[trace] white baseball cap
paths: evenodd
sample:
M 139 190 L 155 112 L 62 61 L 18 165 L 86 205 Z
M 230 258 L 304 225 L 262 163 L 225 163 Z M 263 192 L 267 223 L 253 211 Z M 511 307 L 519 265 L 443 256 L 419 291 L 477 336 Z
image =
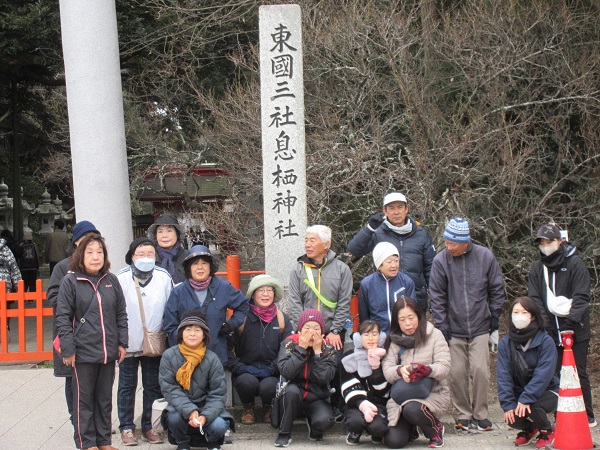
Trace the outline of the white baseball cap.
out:
M 407 200 L 406 198 L 403 194 L 396 192 L 392 193 L 388 193 L 384 198 L 383 205 L 384 207 L 389 204 L 393 202 L 402 202 L 406 204 L 407 204 Z

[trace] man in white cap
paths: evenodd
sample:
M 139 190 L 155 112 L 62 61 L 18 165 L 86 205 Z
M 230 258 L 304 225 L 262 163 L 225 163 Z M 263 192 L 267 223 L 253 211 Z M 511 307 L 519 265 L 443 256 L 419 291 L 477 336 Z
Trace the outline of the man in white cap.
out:
M 505 298 L 501 269 L 492 252 L 488 248 L 471 243 L 468 221 L 460 218 L 455 218 L 450 220 L 443 234 L 446 248 L 435 256 L 432 268 L 429 288 L 432 314 L 434 324 L 444 335 L 449 342 L 451 360 L 450 385 L 453 405 L 457 411 L 457 429 L 467 431 L 470 425 L 482 431 L 489 431 L 493 429 L 492 423 L 488 420 L 489 360 L 488 344 L 490 333 L 498 329 L 499 318 Z M 472 380 L 472 403 L 469 394 L 469 380 Z
M 409 208 L 406 196 L 398 192 L 386 194 L 383 201 L 383 210 L 370 218 L 368 224 L 355 235 L 348 245 L 349 252 L 356 258 L 360 258 L 373 251 L 374 247 L 380 242 L 388 242 L 392 244 L 398 249 L 400 262 L 399 270 L 409 276 L 415 284 L 416 295 L 415 299 L 424 311 L 428 310 L 427 293 L 432 262 L 436 254 L 430 235 L 415 219 L 408 215 Z
M 374 319 L 378 324 L 381 331 L 389 335 L 391 320 L 391 312 L 396 301 L 399 297 L 406 296 L 415 299 L 415 285 L 411 278 L 399 271 L 400 262 L 398 249 L 390 242 L 379 242 L 373 250 L 373 258 L 376 269 L 374 273 L 367 276 L 360 282 L 359 305 L 359 315 L 361 323 L 368 319 Z
M 533 263 L 530 269 L 528 283 L 528 294 L 540 307 L 546 317 L 546 329 L 553 338 L 558 350 L 556 373 L 561 374 L 563 348 L 561 342 L 560 332 L 566 330 L 574 331 L 573 353 L 582 390 L 589 425 L 594 428 L 597 424 L 592 406 L 592 394 L 587 369 L 587 360 L 591 335 L 590 324 L 590 304 L 591 288 L 589 271 L 573 245 L 569 242 L 563 241 L 560 230 L 555 224 L 547 223 L 539 228 L 534 243 L 538 245 L 540 258 Z

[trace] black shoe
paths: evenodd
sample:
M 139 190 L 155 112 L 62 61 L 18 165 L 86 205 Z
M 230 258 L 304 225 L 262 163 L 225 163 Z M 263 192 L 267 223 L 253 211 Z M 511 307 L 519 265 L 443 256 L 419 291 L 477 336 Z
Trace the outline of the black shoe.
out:
M 359 445 L 360 441 L 361 433 L 348 432 L 346 439 L 346 443 L 349 445 L 354 446 Z
M 494 428 L 492 422 L 487 419 L 482 419 L 480 420 L 473 420 L 476 424 L 479 431 L 490 431 Z
M 180 444 L 177 446 L 177 450 L 191 450 L 191 445 L 188 443 L 182 443 L 184 444 Z
M 206 446 L 207 450 L 220 450 L 221 448 L 221 446 L 220 442 L 207 442 L 207 444 Z
M 383 442 L 383 437 L 377 437 L 371 436 L 371 442 L 374 444 L 382 444 Z
M 342 411 L 338 408 L 337 407 L 333 409 L 333 413 L 335 418 L 335 422 L 339 423 L 343 421 L 344 417 L 344 415 Z
M 458 419 L 455 426 L 456 430 L 467 432 L 468 432 L 470 424 L 470 420 L 466 419 Z
M 313 441 L 321 441 L 323 438 L 323 433 L 319 431 L 315 430 L 311 426 L 309 419 L 306 419 L 306 423 L 308 427 L 309 431 L 309 439 Z
M 420 436 L 419 430 L 418 430 L 417 426 L 413 426 L 410 433 L 409 442 L 411 442 L 417 440 Z
M 283 434 L 285 433 L 279 433 L 274 443 L 275 447 L 288 447 L 291 442 L 292 442 L 291 433 Z

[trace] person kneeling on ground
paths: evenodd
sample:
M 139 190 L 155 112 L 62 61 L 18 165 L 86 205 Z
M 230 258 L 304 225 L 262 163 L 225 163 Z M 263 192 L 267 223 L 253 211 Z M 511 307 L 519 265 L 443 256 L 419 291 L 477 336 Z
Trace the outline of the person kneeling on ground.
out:
M 324 432 L 332 428 L 335 424 L 335 418 L 329 400 L 330 393 L 329 384 L 333 379 L 337 371 L 338 358 L 334 347 L 324 340 L 324 322 L 323 315 L 317 309 L 307 309 L 302 312 L 298 321 L 298 333 L 290 336 L 282 342 L 277 365 L 281 375 L 288 382 L 278 396 L 279 432 L 275 442 L 275 447 L 286 447 L 291 443 L 292 437 L 291 433 L 294 420 L 302 415 L 306 418 L 309 429 L 309 439 L 316 441 L 322 440 Z
M 526 445 L 540 433 L 535 447 L 544 448 L 554 442 L 554 431 L 547 415 L 557 410 L 559 381 L 555 373 L 557 353 L 554 341 L 544 329 L 544 321 L 539 307 L 531 297 L 519 297 L 513 302 L 508 324 L 509 334 L 500 341 L 498 350 L 497 373 L 498 398 L 504 413 L 504 421 L 513 428 L 520 430 L 515 441 L 516 446 Z
M 345 418 L 345 428 L 348 432 L 346 439 L 347 445 L 358 445 L 361 434 L 365 431 L 371 435 L 373 443 L 381 443 L 382 439 L 388 428 L 386 404 L 389 398 L 390 387 L 383 374 L 381 367 L 381 359 L 386 353 L 382 347 L 386 339 L 385 333 L 380 332 L 380 328 L 375 320 L 367 320 L 361 323 L 357 333 L 353 334 L 354 350 L 345 355 L 342 361 L 342 394 L 346 403 Z
M 450 405 L 451 399 L 447 378 L 450 372 L 450 354 L 448 345 L 442 332 L 426 321 L 425 313 L 412 298 L 402 297 L 393 305 L 390 336 L 386 343 L 387 352 L 382 362 L 383 372 L 388 382 L 393 384 L 391 388 L 391 398 L 387 404 L 389 428 L 384 438 L 384 442 L 388 448 L 401 448 L 419 437 L 418 426 L 429 441 L 428 448 L 437 448 L 443 446 L 444 427 L 439 420 Z
M 215 353 L 206 348 L 210 340 L 209 329 L 199 310 L 192 310 L 182 314 L 182 319 L 177 331 L 177 345 L 166 350 L 162 357 L 159 372 L 160 387 L 169 405 L 165 411 L 166 426 L 168 430 L 170 443 L 172 438 L 178 446 L 177 450 L 191 450 L 192 437 L 203 434 L 206 442 L 200 445 L 210 450 L 220 448 L 228 427 L 235 431 L 235 422 L 225 407 L 227 388 L 223 366 Z

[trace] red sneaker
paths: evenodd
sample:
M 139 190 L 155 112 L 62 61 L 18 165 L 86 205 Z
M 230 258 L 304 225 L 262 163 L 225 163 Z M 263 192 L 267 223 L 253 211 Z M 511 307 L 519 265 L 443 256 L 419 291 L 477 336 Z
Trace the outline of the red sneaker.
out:
M 518 433 L 516 438 L 515 441 L 515 446 L 523 446 L 529 444 L 532 440 L 538 433 L 539 429 L 536 427 L 531 431 L 527 432 L 528 431 L 522 431 Z
M 544 448 L 552 444 L 554 440 L 555 436 L 555 434 L 554 430 L 550 431 L 541 431 L 538 440 L 536 444 L 536 448 Z

